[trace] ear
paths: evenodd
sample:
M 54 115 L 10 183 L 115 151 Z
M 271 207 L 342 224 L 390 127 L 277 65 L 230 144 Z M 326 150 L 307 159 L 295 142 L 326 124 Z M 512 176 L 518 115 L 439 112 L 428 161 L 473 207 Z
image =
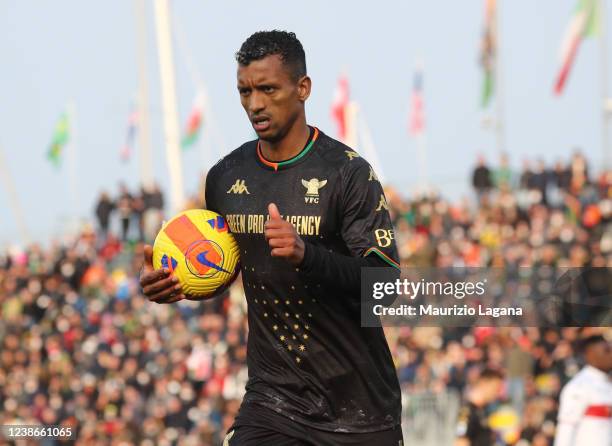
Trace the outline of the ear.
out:
M 308 98 L 310 94 L 311 90 L 311 80 L 309 76 L 304 76 L 298 80 L 298 97 L 300 101 L 305 102 Z

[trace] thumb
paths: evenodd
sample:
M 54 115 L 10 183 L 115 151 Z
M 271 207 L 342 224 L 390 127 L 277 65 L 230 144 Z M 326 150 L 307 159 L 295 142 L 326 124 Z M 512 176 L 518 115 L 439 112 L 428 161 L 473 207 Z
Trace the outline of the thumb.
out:
M 146 244 L 143 249 L 144 257 L 144 264 L 145 268 L 148 268 L 153 269 L 153 259 L 152 261 L 153 254 L 153 250 L 151 245 Z
M 271 219 L 282 219 L 282 218 L 276 204 L 272 203 L 271 202 L 268 206 L 268 212 L 269 214 Z

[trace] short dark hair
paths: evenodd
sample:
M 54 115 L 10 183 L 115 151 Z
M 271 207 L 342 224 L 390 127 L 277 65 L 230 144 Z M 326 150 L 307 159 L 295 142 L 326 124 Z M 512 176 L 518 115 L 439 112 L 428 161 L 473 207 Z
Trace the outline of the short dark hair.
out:
M 497 369 L 491 368 L 486 368 L 480 373 L 479 378 L 479 380 L 492 380 L 496 379 L 500 380 L 504 380 L 504 376 L 503 372 Z
M 295 81 L 306 74 L 306 64 L 305 53 L 301 43 L 293 32 L 282 31 L 278 30 L 260 31 L 253 34 L 246 39 L 235 56 L 238 63 L 245 66 L 249 65 L 252 61 L 259 60 L 271 55 L 278 55 L 289 70 Z
M 606 339 L 601 335 L 592 335 L 580 340 L 578 345 L 579 351 L 583 354 L 592 346 L 601 342 L 606 342 Z

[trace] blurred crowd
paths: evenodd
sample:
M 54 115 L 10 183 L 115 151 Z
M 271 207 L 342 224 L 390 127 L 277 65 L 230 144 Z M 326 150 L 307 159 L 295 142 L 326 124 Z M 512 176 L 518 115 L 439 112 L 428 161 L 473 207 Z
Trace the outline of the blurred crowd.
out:
M 138 279 L 142 256 L 142 241 L 154 238 L 147 235 L 147 210 L 156 229 L 163 216 L 163 197 L 158 187 L 132 196 L 124 186 L 116 200 L 103 193 L 96 207 L 97 230 L 89 227 L 70 240 L 44 248 L 35 244 L 24 249 L 12 248 L 0 254 L 0 423 L 36 424 L 74 426 L 80 445 L 219 445 L 240 404 L 246 381 L 246 304 L 239 280 L 223 297 L 204 302 L 185 301 L 170 305 L 154 305 L 141 295 Z M 452 203 L 435 194 L 409 199 L 390 187 L 386 191 L 403 266 L 586 266 L 612 266 L 612 171 L 592 179 L 585 158 L 577 152 L 566 165 L 559 163 L 550 170 L 538 161 L 532 170 L 528 162 L 521 173 L 513 174 L 506 159 L 493 169 L 481 158 L 472 178 L 476 199 Z M 461 395 L 484 367 L 503 369 L 506 379 L 505 396 L 493 410 L 508 407 L 515 413 L 499 426 L 506 444 L 551 446 L 560 387 L 582 366 L 574 348 L 578 338 L 598 329 L 474 328 L 459 329 L 391 327 L 385 329 L 408 407 L 412 395 L 456 392 Z M 120 241 L 108 232 L 113 214 L 120 218 Z
M 141 186 L 137 193 L 130 192 L 126 184 L 120 183 L 118 196 L 114 200 L 107 191 L 102 191 L 95 206 L 95 217 L 101 239 L 105 239 L 109 233 L 113 216 L 117 219 L 121 241 L 126 242 L 129 236 L 135 233 L 138 241 L 152 240 L 161 225 L 163 219 L 164 201 L 164 196 L 157 183 Z
M 67 246 L 55 245 L 45 251 L 34 245 L 25 251 L 11 252 L 0 260 L 0 303 L 2 312 L 0 366 L 0 425 L 18 420 L 23 424 L 36 424 L 71 426 L 78 431 L 78 445 L 171 445 L 181 436 L 180 445 L 218 445 L 239 404 L 246 380 L 246 320 L 241 296 L 233 290 L 234 297 L 203 302 L 182 302 L 176 305 L 153 305 L 140 293 L 137 279 L 142 259 L 142 245 L 101 256 L 95 232 L 88 230 Z
M 540 160 L 533 171 L 526 160 L 524 170 L 517 174 L 510 169 L 507 156 L 502 155 L 499 167 L 490 168 L 481 156 L 472 176 L 476 200 L 465 199 L 457 203 L 452 203 L 433 192 L 412 200 L 405 200 L 401 193 L 393 188 L 385 189 L 397 234 L 397 241 L 404 266 L 481 266 L 504 267 L 513 265 L 534 266 L 541 264 L 578 267 L 587 265 L 612 266 L 612 170 L 604 171 L 596 178 L 589 177 L 587 161 L 578 151 L 566 167 L 561 161 L 548 170 Z
M 433 193 L 408 201 L 392 187 L 385 190 L 396 230 L 398 247 L 403 267 L 499 267 L 507 271 L 522 266 L 522 274 L 535 274 L 547 265 L 554 268 L 581 267 L 612 267 L 612 171 L 604 171 L 596 178 L 590 177 L 587 159 L 577 151 L 566 164 L 560 160 L 550 169 L 539 159 L 532 170 L 530 161 L 525 161 L 521 172 L 512 172 L 507 155 L 502 155 L 498 166 L 490 167 L 481 156 L 472 174 L 475 199 L 452 203 Z M 612 333 L 606 328 L 525 329 L 517 328 L 496 329 L 484 327 L 468 329 L 414 328 L 387 328 L 387 334 L 402 384 L 410 395 L 417 391 L 432 392 L 454 389 L 462 395 L 483 367 L 498 368 L 506 373 L 506 400 L 515 416 L 505 416 L 506 442 L 521 441 L 521 445 L 551 446 L 554 434 L 559 389 L 581 368 L 581 360 L 576 352 L 576 340 L 594 332 Z

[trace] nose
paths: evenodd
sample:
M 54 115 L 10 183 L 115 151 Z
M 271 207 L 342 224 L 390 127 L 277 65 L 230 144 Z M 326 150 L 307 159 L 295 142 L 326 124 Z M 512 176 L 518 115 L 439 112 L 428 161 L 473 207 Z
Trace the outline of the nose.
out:
M 265 101 L 263 95 L 256 90 L 251 93 L 249 100 L 249 109 L 252 114 L 257 114 L 265 109 Z

